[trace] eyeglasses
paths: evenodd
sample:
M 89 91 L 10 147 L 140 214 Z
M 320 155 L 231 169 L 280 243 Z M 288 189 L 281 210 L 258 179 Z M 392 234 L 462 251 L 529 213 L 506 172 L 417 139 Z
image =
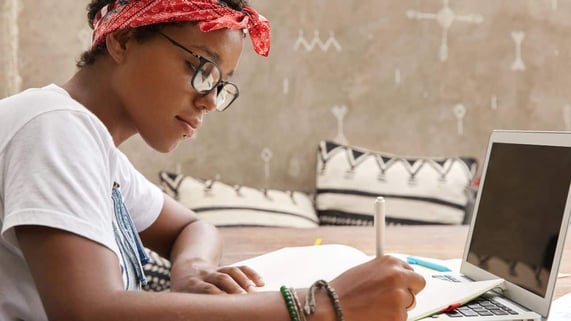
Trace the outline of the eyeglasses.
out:
M 193 52 L 160 31 L 159 34 L 169 41 L 172 44 L 182 49 L 190 54 L 199 60 L 199 64 L 196 68 L 193 64 L 189 64 L 194 71 L 194 74 L 191 81 L 192 87 L 200 94 L 204 95 L 209 93 L 213 90 L 216 90 L 216 111 L 224 111 L 238 98 L 239 94 L 238 87 L 233 83 L 221 80 L 222 74 L 218 66 L 213 62 L 204 57 Z

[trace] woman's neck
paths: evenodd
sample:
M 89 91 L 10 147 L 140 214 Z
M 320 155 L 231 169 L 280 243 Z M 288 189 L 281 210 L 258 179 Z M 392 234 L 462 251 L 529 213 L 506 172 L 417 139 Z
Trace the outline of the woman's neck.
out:
M 97 66 L 93 65 L 87 66 L 80 69 L 62 86 L 70 95 L 72 98 L 80 103 L 96 115 L 104 124 L 113 138 L 115 145 L 118 146 L 137 132 L 129 119 L 127 114 L 112 85 L 112 72 L 108 65 L 107 57 L 102 57 L 96 62 Z

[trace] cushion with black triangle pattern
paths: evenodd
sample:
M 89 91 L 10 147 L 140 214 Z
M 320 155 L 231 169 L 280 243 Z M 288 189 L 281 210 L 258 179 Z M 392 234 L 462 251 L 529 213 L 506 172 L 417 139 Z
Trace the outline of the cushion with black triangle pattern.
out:
M 321 141 L 318 148 L 315 203 L 321 225 L 372 225 L 374 216 L 374 201 L 379 195 L 385 198 L 387 224 L 463 224 L 467 223 L 475 195 L 474 189 L 471 185 L 477 170 L 477 159 L 473 157 L 407 157 L 329 141 Z
M 312 196 L 301 191 L 283 191 L 272 189 L 258 189 L 251 187 L 239 185 L 230 185 L 218 180 L 204 180 L 181 174 L 175 174 L 164 171 L 159 173 L 161 186 L 164 192 L 168 194 L 187 207 L 195 211 L 204 220 L 220 227 L 243 226 L 289 227 L 306 228 L 318 227 L 319 222 L 315 209 Z

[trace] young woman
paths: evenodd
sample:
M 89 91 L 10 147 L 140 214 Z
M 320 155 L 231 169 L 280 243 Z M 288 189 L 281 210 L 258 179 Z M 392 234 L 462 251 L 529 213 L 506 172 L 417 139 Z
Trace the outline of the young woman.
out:
M 269 22 L 242 0 L 94 0 L 88 7 L 89 22 L 94 29 L 92 48 L 82 55 L 77 73 L 66 83 L 28 90 L 0 101 L 0 320 L 211 320 L 386 320 L 405 320 L 407 311 L 414 303 L 414 296 L 424 287 L 424 280 L 405 263 L 390 257 L 382 257 L 347 271 L 329 284 L 319 283 L 312 290 L 283 288 L 281 292 L 255 293 L 255 287 L 264 284 L 256 272 L 247 267 L 220 267 L 221 240 L 215 228 L 199 220 L 195 214 L 163 194 L 134 169 L 117 147 L 136 132 L 156 151 L 169 152 L 198 129 L 207 113 L 227 109 L 238 96 L 238 87 L 229 81 L 238 64 L 246 33 L 250 35 L 255 52 L 268 55 L 270 40 Z M 141 267 L 146 258 L 142 243 L 173 261 L 170 292 L 158 293 L 136 291 L 146 279 Z M 305 297 L 314 292 L 316 310 L 303 312 Z

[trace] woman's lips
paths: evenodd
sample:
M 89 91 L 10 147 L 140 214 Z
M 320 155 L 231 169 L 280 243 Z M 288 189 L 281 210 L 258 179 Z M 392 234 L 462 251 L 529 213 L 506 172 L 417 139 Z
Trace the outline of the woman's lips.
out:
M 176 119 L 182 124 L 184 129 L 184 133 L 183 136 L 188 137 L 192 136 L 192 135 L 196 130 L 199 126 L 199 123 L 191 121 L 190 119 L 181 117 L 182 116 L 176 116 Z

